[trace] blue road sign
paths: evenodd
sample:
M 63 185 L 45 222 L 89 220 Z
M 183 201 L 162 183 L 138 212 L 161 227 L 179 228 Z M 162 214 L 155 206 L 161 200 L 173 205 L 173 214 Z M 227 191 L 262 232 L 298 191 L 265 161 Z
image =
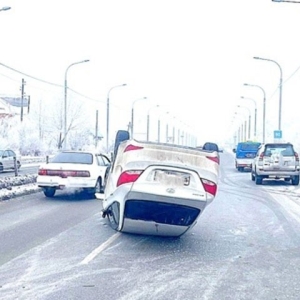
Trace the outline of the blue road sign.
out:
M 280 130 L 274 130 L 274 138 L 277 139 L 281 139 L 282 137 L 282 131 Z

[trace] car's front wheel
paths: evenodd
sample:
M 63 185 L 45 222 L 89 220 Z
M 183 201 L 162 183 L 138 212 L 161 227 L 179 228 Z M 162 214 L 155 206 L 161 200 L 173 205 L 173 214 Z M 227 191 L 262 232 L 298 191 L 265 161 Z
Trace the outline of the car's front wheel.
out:
M 299 175 L 295 176 L 292 178 L 292 185 L 299 185 Z
M 50 198 L 54 197 L 56 190 L 57 189 L 50 187 L 52 188 L 44 188 L 44 194 L 45 196 Z

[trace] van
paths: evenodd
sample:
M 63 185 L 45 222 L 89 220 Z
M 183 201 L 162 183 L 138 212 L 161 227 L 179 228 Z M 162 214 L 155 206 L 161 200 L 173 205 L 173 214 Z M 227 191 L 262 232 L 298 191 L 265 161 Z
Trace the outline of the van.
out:
M 239 142 L 236 148 L 232 149 L 235 154 L 235 166 L 238 171 L 244 171 L 244 169 L 250 169 L 251 171 L 252 166 L 252 162 L 261 144 L 260 142 L 246 141 L 244 142 Z

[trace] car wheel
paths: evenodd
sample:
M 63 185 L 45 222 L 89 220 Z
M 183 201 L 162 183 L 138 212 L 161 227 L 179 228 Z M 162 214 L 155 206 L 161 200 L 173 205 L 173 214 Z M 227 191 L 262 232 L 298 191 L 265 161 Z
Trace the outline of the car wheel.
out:
M 106 210 L 106 214 L 108 218 L 109 223 L 112 229 L 117 230 L 119 223 L 119 204 L 116 202 L 115 202 Z
M 50 198 L 54 197 L 56 190 L 55 188 L 45 188 L 44 190 L 44 194 L 45 196 Z
M 238 171 L 241 172 L 243 172 L 244 168 L 242 167 L 238 167 Z
M 93 192 L 98 193 L 102 193 L 103 189 L 101 182 L 101 180 L 99 177 L 98 179 L 95 186 L 95 191 Z
M 253 171 L 251 171 L 251 180 L 254 181 L 255 181 L 255 177 Z
M 3 166 L 4 165 L 0 164 L 0 172 L 3 172 Z
M 261 185 L 262 183 L 263 178 L 260 176 L 256 174 L 255 175 L 255 181 L 256 185 Z
M 292 178 L 292 185 L 299 185 L 299 175 L 295 176 Z
M 118 148 L 121 142 L 126 141 L 124 140 L 129 140 L 130 138 L 129 132 L 124 130 L 118 130 L 118 131 L 115 138 L 114 150 L 114 154 L 113 158 L 115 158 L 117 153 Z

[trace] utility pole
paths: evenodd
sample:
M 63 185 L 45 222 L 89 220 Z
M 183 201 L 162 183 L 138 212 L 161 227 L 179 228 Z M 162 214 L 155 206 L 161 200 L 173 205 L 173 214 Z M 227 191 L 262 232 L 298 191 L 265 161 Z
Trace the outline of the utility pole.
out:
M 28 110 L 27 108 L 27 112 L 29 115 L 30 107 L 30 94 L 27 99 L 28 101 L 27 103 L 28 107 L 27 105 Z
M 98 110 L 96 110 L 96 120 L 95 135 L 95 149 L 97 149 L 98 145 Z
M 23 120 L 23 111 L 24 95 L 24 87 L 26 82 L 25 81 L 23 77 L 22 81 L 21 94 L 21 108 L 20 119 L 22 123 Z

